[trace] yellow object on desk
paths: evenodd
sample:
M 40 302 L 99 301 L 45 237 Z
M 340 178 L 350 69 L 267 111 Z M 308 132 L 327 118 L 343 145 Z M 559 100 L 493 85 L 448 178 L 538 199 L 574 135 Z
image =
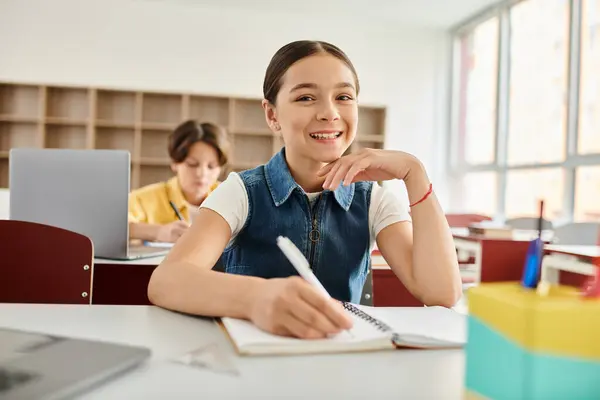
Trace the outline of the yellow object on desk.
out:
M 484 283 L 467 291 L 469 307 L 466 386 L 468 390 L 485 398 L 496 399 L 524 399 L 575 398 L 580 399 L 597 398 L 600 390 L 600 300 L 584 298 L 576 288 L 561 286 L 549 286 L 546 296 L 540 296 L 536 290 L 522 287 L 518 282 Z

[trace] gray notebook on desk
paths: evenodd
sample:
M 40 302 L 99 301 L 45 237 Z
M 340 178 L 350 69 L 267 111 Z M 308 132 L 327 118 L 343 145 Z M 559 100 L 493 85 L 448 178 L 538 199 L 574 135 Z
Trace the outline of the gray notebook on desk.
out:
M 44 400 L 70 398 L 91 388 L 118 376 L 148 359 L 152 353 L 147 348 L 96 341 L 79 339 L 6 329 L 0 328 L 0 400 L 27 400 L 31 399 Z

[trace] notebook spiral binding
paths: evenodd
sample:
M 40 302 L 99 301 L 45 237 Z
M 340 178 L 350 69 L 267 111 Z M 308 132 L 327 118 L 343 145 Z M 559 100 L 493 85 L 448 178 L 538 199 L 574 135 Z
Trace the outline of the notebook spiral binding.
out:
M 386 324 L 379 320 L 373 317 L 356 307 L 352 304 L 347 302 L 343 302 L 343 306 L 346 310 L 360 318 L 366 321 L 370 324 L 374 326 L 379 330 L 385 332 L 391 332 L 392 328 Z

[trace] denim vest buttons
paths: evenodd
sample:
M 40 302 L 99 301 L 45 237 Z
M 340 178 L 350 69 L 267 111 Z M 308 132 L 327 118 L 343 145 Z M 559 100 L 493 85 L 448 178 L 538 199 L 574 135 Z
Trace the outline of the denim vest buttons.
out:
M 294 180 L 285 161 L 285 149 L 281 149 L 267 164 L 240 173 L 248 194 L 248 216 L 243 228 L 221 256 L 225 271 L 229 273 L 269 278 L 287 277 L 298 274 L 275 243 L 279 235 L 286 236 L 295 244 L 308 260 L 313 272 L 334 299 L 359 303 L 370 262 L 370 236 L 368 216 L 372 182 L 360 182 L 340 187 L 334 191 L 324 190 L 312 210 L 308 198 L 303 190 Z

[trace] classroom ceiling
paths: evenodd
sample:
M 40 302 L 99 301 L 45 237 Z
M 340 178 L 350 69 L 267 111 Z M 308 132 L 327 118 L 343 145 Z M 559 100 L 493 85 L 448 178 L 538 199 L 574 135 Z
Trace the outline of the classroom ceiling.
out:
M 245 10 L 254 10 L 311 15 L 335 15 L 341 17 L 363 18 L 373 20 L 385 20 L 409 26 L 416 26 L 443 29 L 447 29 L 452 27 L 493 5 L 499 3 L 499 0 L 303 0 L 299 1 L 295 0 L 171 0 L 221 8 L 226 7 Z

